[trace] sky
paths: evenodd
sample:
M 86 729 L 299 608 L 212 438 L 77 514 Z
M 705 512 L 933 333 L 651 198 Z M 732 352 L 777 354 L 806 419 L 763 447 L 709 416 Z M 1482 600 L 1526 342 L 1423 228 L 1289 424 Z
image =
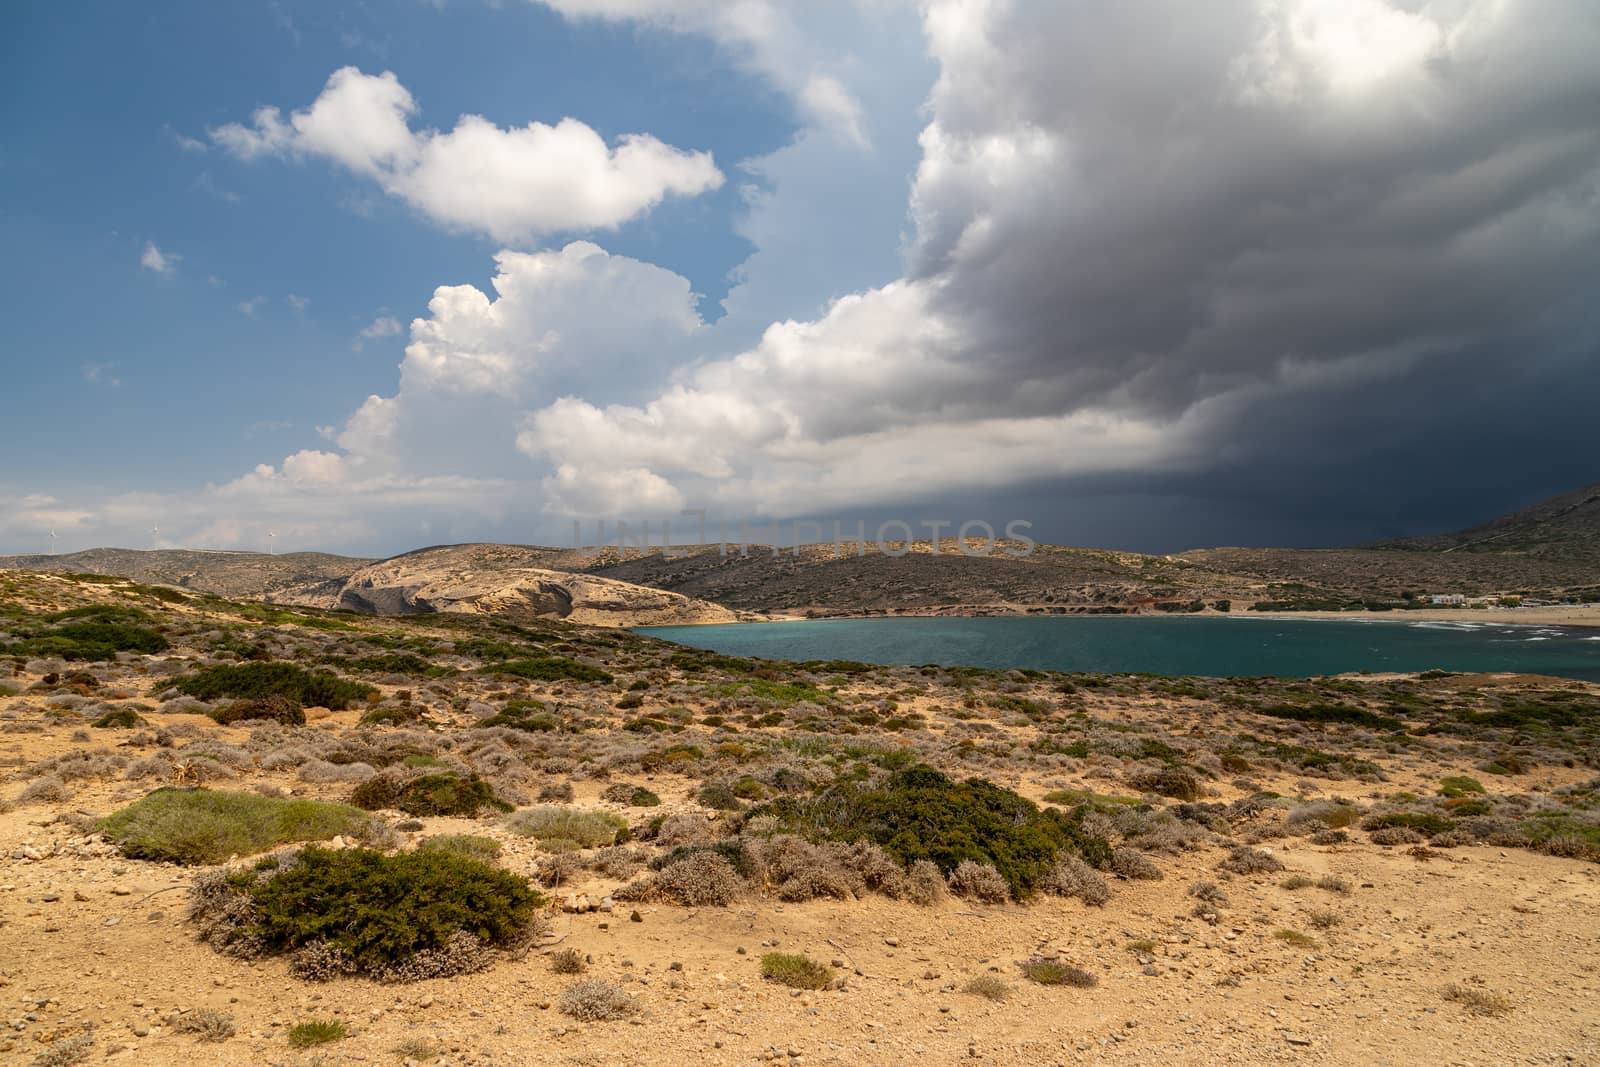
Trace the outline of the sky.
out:
M 1600 478 L 1600 10 L 1588 0 L 836 0 L 342 0 L 133 4 L 60 0 L 9 6 L 0 51 L 0 383 L 0 552 L 72 551 L 93 546 L 321 550 L 376 556 L 461 540 L 571 544 L 573 523 L 672 521 L 681 543 L 699 523 L 772 523 L 1027 523 L 1035 540 L 1163 552 L 1220 544 L 1339 545 L 1458 528 Z

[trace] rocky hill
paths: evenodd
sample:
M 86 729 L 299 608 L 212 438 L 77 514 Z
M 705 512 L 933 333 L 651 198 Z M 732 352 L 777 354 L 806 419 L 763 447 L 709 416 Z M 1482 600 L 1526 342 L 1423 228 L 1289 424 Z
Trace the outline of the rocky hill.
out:
M 277 554 L 189 549 L 135 550 L 112 548 L 98 548 L 69 554 L 0 556 L 0 569 L 102 574 L 128 578 L 148 584 L 169 585 L 230 597 L 257 598 L 285 588 L 343 578 L 374 560 L 311 552 Z
M 660 589 L 613 579 L 535 566 L 551 550 L 503 545 L 464 545 L 429 548 L 360 567 L 343 579 L 322 580 L 276 591 L 267 598 L 278 603 L 351 610 L 374 615 L 418 615 L 438 612 L 489 615 L 508 620 L 551 619 L 601 626 L 663 625 L 739 621 L 742 616 L 729 608 Z
M 753 547 L 744 554 L 715 545 L 686 548 L 673 558 L 660 554 L 626 557 L 614 552 L 578 562 L 587 572 L 671 590 L 745 610 L 814 616 L 857 614 L 1038 614 L 1106 612 L 1229 598 L 1246 593 L 1245 582 L 1184 560 L 1133 553 L 1039 545 L 1028 555 L 1009 555 L 1023 546 L 1001 544 L 985 555 L 965 555 L 954 541 L 919 541 L 884 552 L 876 545 L 815 545 L 777 551 Z M 573 561 L 556 556 L 549 565 L 573 565 Z
M 1526 556 L 1541 559 L 1600 565 L 1600 483 L 1541 502 L 1530 507 L 1458 533 L 1384 543 L 1372 547 L 1398 551 L 1450 554 L 1463 553 Z

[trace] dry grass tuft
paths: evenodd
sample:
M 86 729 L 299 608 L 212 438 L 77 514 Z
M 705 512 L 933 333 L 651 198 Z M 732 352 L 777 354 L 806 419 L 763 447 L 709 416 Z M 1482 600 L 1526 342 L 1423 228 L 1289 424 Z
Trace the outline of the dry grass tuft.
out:
M 1443 988 L 1441 995 L 1445 1000 L 1463 1005 L 1472 1014 L 1483 1016 L 1499 1016 L 1509 1013 L 1513 1008 L 1513 1003 L 1509 998 L 1489 990 L 1452 982 Z
M 236 1029 L 232 1015 L 212 1009 L 197 1009 L 185 1013 L 173 1015 L 169 1021 L 173 1030 L 180 1033 L 193 1034 L 203 1041 L 212 1042 L 222 1042 L 234 1036 Z
M 792 988 L 815 990 L 824 989 L 832 982 L 834 975 L 832 969 L 801 954 L 774 952 L 765 954 L 761 960 L 761 974 L 763 978 Z
M 1019 966 L 1024 976 L 1037 984 L 1055 986 L 1071 986 L 1081 988 L 1093 987 L 1098 984 L 1098 979 L 1091 973 L 1086 970 L 1054 959 L 1035 957 L 1020 962 Z
M 963 992 L 995 1002 L 1001 1002 L 1011 996 L 1014 990 L 1008 983 L 993 975 L 980 975 L 969 980 L 962 988 Z

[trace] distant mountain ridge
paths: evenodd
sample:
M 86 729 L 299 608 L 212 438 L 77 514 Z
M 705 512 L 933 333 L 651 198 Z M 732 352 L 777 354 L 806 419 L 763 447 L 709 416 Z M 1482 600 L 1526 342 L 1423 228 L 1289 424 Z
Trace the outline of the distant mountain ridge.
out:
M 1334 549 L 1213 548 L 1166 556 L 1039 544 L 1026 554 L 1012 554 L 1001 544 L 984 556 L 965 556 L 956 542 L 915 542 L 886 551 L 878 545 L 809 545 L 788 549 L 681 546 L 671 556 L 610 548 L 588 552 L 541 546 L 486 544 L 434 546 L 379 560 L 307 552 L 276 555 L 228 551 L 95 549 L 66 555 L 0 557 L 0 568 L 104 573 L 232 597 L 381 614 L 451 611 L 630 625 L 733 621 L 754 615 L 973 614 L 1070 614 L 1241 608 L 1258 604 L 1320 607 L 1395 604 L 1425 593 L 1511 593 L 1550 598 L 1600 599 L 1600 484 L 1557 497 L 1458 533 Z

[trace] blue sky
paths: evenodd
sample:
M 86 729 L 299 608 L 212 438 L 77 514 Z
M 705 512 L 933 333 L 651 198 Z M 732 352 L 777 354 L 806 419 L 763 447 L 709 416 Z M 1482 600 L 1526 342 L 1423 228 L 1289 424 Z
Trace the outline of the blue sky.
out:
M 0 223 L 6 415 L 0 426 L 0 552 L 135 545 L 308 548 L 382 554 L 449 540 L 561 541 L 574 518 L 659 519 L 699 509 L 718 519 L 1031 520 L 1040 539 L 1164 551 L 1215 543 L 1338 543 L 1449 528 L 1597 479 L 1592 412 L 1600 409 L 1600 74 L 1600 10 L 1585 0 L 1224 0 L 1202 7 L 1179 0 L 475 0 L 134 4 L 69 1 L 8 9 L 1 76 Z
M 11 413 L 0 430 L 5 454 L 27 454 L 35 483 L 52 491 L 132 485 L 159 491 L 228 478 L 318 440 L 315 427 L 338 422 L 370 393 L 391 389 L 405 339 L 391 335 L 350 350 L 361 329 L 383 314 L 409 321 L 441 282 L 486 283 L 496 244 L 485 237 L 444 232 L 348 174 L 291 161 L 255 166 L 184 145 L 266 103 L 307 104 L 332 71 L 348 64 L 401 73 L 431 125 L 449 126 L 460 113 L 477 113 L 505 126 L 578 114 L 606 138 L 644 129 L 729 162 L 764 155 L 790 140 L 796 126 L 789 102 L 757 78 L 740 72 L 703 38 L 653 35 L 606 23 L 573 24 L 537 5 L 324 4 L 323 3 L 28 4 L 9 30 L 1 239 L 13 252 L 1 268 L 8 291 L 28 296 L 14 311 Z M 672 201 L 607 236 L 607 246 L 689 276 L 714 317 L 732 271 L 752 250 L 731 226 L 741 198 L 733 183 L 703 197 Z M 170 277 L 138 268 L 148 241 L 178 259 Z

